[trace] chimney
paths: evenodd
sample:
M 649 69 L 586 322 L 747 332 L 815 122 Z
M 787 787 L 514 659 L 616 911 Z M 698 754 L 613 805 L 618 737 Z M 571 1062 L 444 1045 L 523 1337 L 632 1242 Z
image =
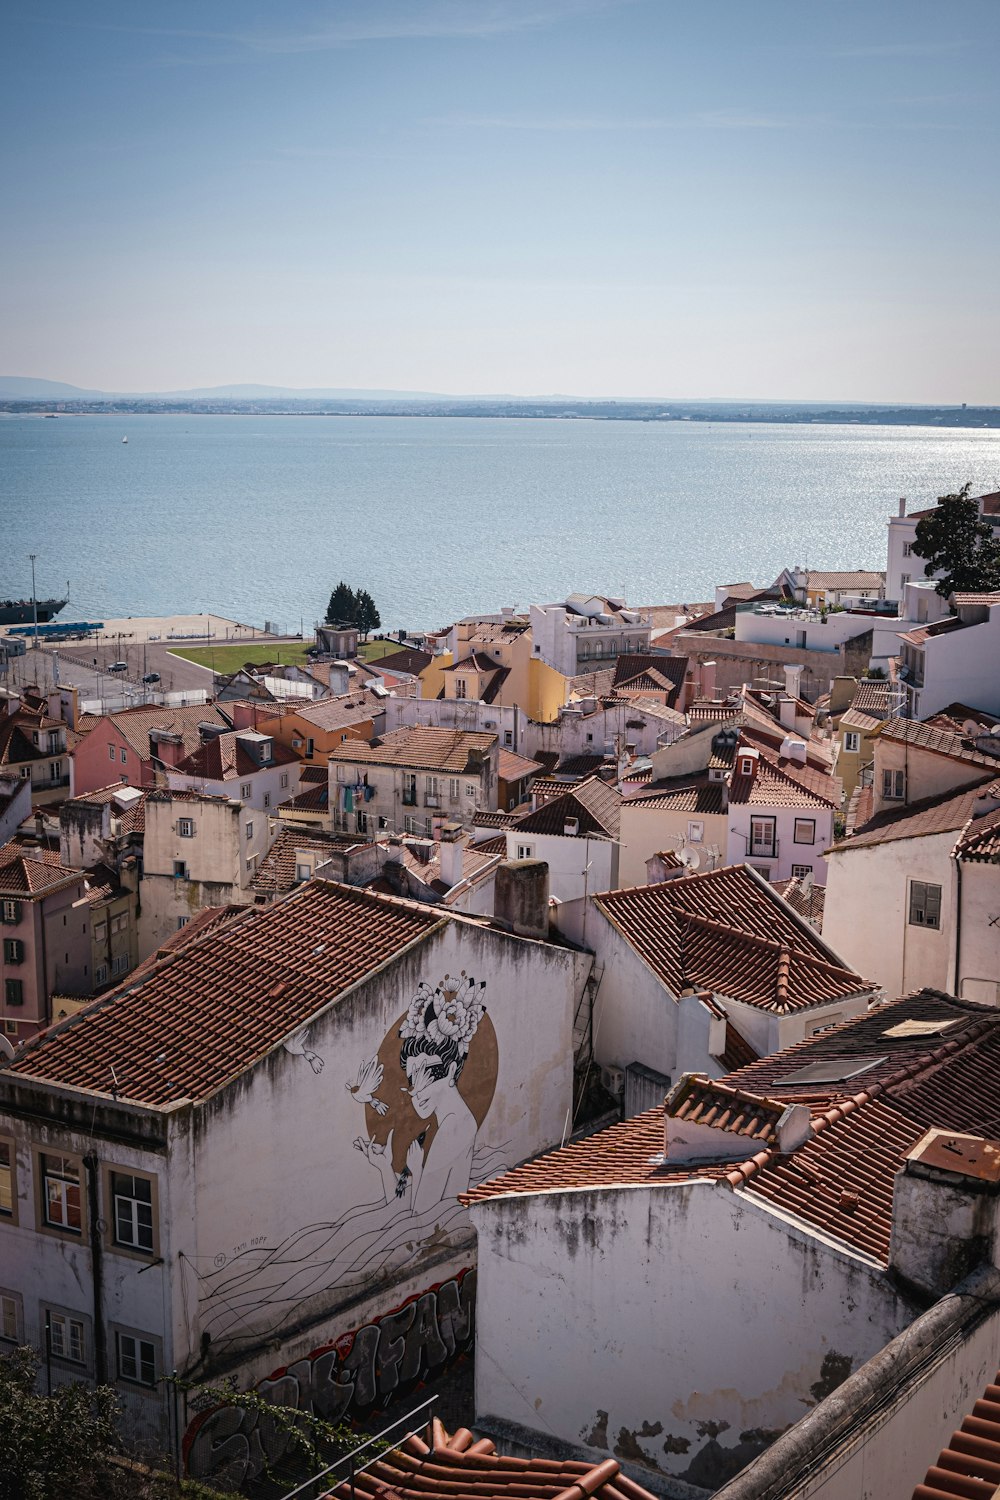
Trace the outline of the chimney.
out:
M 782 742 L 779 753 L 781 757 L 789 759 L 800 765 L 805 765 L 807 760 L 807 747 L 803 740 L 791 735 L 786 735 Z
M 783 668 L 785 683 L 785 691 L 789 697 L 796 698 L 801 697 L 801 683 L 804 667 L 799 664 L 786 664 Z
M 464 846 L 463 831 L 461 823 L 448 821 L 442 824 L 440 831 L 440 839 L 439 862 L 442 882 L 450 890 L 463 879 Z
M 831 683 L 829 712 L 832 717 L 836 717 L 846 710 L 852 702 L 858 686 L 858 678 L 848 675 L 838 675 L 833 678 Z
M 938 1129 L 928 1130 L 907 1155 L 894 1183 L 890 1261 L 891 1271 L 908 1285 L 933 1298 L 941 1297 L 980 1262 L 993 1259 L 1000 1202 L 1000 1142 Z
M 547 862 L 538 860 L 503 861 L 497 868 L 494 902 L 494 914 L 497 921 L 519 936 L 544 939 L 548 936 L 549 912 L 549 867 Z
M 563 832 L 566 837 L 575 837 L 579 835 L 579 819 L 575 817 L 567 817 L 564 822 Z
M 906 513 L 907 500 L 906 497 L 900 497 L 898 504 L 898 517 L 905 517 Z
M 977 819 L 995 811 L 1000 805 L 1000 796 L 997 789 L 998 784 L 994 784 L 981 790 L 977 795 L 971 811 L 971 818 Z
M 185 752 L 181 735 L 163 729 L 150 729 L 149 736 L 151 751 L 164 765 L 175 766 L 184 758 Z
M 779 721 L 782 727 L 790 731 L 794 731 L 796 718 L 796 703 L 793 697 L 783 696 L 779 699 L 778 706 Z
M 717 672 L 717 663 L 713 661 L 703 661 L 698 664 L 698 696 L 709 699 L 714 699 L 716 694 Z

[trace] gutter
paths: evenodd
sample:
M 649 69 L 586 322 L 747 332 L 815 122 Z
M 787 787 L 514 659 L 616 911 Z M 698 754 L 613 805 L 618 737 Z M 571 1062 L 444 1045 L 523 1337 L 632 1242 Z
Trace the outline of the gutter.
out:
M 98 1385 L 106 1385 L 108 1376 L 106 1335 L 103 1313 L 103 1287 L 102 1283 L 103 1255 L 98 1189 L 99 1160 L 95 1152 L 83 1157 L 83 1164 L 87 1175 L 88 1225 L 91 1253 L 92 1309 L 95 1355 L 95 1378 Z

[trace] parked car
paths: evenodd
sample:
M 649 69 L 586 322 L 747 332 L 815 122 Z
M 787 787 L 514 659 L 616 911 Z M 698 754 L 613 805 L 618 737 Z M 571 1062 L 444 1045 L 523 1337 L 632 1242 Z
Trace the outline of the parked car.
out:
M 123 661 L 118 661 L 110 665 L 107 670 L 112 673 L 119 673 L 126 672 L 128 669 L 127 663 Z
M 149 672 L 144 675 L 142 681 L 147 684 L 159 683 L 160 679 L 160 674 L 154 671 L 155 672 Z

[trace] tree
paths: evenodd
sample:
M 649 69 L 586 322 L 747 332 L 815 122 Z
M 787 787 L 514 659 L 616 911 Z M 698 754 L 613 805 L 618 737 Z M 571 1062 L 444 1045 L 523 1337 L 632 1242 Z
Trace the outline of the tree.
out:
M 356 607 L 356 596 L 354 591 L 342 580 L 336 587 L 331 595 L 326 614 L 326 623 L 335 625 L 355 623 Z
M 914 550 L 925 562 L 925 575 L 930 578 L 939 571 L 944 575 L 936 582 L 936 592 L 945 598 L 957 591 L 986 592 L 1000 589 L 1000 543 L 991 526 L 980 514 L 977 500 L 970 495 L 970 484 L 966 483 L 958 492 L 939 497 L 936 508 L 917 522 Z
M 355 610 L 354 623 L 366 639 L 370 631 L 381 626 L 380 614 L 370 594 L 364 590 L 359 590 L 355 598 Z

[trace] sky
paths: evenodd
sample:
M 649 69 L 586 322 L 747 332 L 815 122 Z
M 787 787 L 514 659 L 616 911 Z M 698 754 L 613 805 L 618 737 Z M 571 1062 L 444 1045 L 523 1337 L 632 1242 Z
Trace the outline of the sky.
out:
M 0 7 L 0 137 L 4 184 L 0 231 L 0 372 L 117 391 L 169 390 L 231 383 L 538 395 L 1000 404 L 998 279 L 1000 3 L 988 0 L 448 0 L 175 0 L 159 6 L 101 0 L 2 0 Z

